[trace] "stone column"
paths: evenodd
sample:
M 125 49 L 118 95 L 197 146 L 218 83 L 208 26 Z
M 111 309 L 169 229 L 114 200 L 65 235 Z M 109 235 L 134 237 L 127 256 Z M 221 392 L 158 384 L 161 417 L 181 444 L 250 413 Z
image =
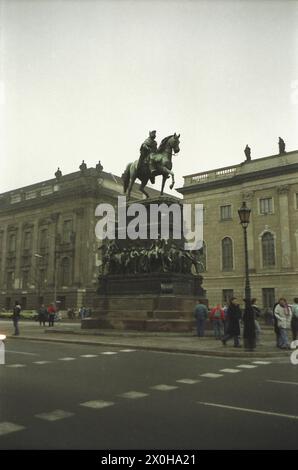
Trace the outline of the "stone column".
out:
M 5 270 L 6 264 L 7 244 L 7 226 L 5 226 L 4 228 L 3 226 L 2 245 L 1 259 L 0 274 L 0 285 L 2 286 L 2 290 L 5 283 Z
M 52 286 L 54 289 L 55 277 L 55 273 L 57 266 L 57 255 L 56 250 L 57 252 L 56 240 L 57 232 L 57 228 L 59 217 L 59 213 L 51 214 L 51 218 L 52 222 L 48 227 L 49 247 L 48 251 L 49 255 L 48 276 L 48 287 Z
M 288 270 L 291 266 L 291 253 L 290 236 L 289 213 L 288 197 L 289 187 L 288 185 L 278 186 L 279 204 L 279 215 L 280 223 L 281 245 L 281 267 Z
M 22 226 L 23 226 L 22 222 L 20 222 L 17 229 L 16 234 L 16 257 L 15 272 L 14 289 L 19 289 L 21 285 L 21 259 L 22 239 Z
M 84 208 L 79 208 L 74 211 L 76 215 L 75 228 L 75 232 L 74 267 L 74 285 L 80 288 L 81 284 L 82 272 L 81 273 L 82 265 L 82 234 L 83 224 Z

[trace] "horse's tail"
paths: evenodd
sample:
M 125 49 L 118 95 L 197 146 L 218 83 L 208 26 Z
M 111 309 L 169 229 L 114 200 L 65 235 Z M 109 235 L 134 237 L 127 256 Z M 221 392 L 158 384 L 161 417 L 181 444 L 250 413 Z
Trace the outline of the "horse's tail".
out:
M 123 190 L 125 194 L 127 190 L 129 185 L 130 179 L 130 170 L 131 164 L 128 164 L 124 172 L 121 177 L 123 181 Z

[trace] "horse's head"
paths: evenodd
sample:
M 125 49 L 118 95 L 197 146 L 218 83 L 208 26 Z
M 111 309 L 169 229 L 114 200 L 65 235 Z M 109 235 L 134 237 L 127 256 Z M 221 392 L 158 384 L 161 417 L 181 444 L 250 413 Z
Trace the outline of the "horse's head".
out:
M 159 147 L 157 152 L 160 153 L 167 152 L 172 153 L 172 150 L 174 150 L 174 153 L 178 153 L 180 150 L 179 144 L 180 142 L 179 137 L 180 139 L 180 133 L 178 136 L 175 132 L 175 134 L 167 137 L 162 140 Z
M 180 134 L 177 135 L 176 132 L 170 139 L 169 141 L 175 154 L 179 153 L 180 149 L 179 145 L 180 143 Z

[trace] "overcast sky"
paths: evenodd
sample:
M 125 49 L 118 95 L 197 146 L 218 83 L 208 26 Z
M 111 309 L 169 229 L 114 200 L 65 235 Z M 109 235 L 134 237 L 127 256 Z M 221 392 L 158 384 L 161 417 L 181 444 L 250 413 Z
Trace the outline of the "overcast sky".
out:
M 76 171 L 83 158 L 89 167 L 101 160 L 105 171 L 121 175 L 127 163 L 138 158 L 140 145 L 151 129 L 157 129 L 157 141 L 175 132 L 181 133 L 181 151 L 173 161 L 178 188 L 183 184 L 183 175 L 235 164 L 245 160 L 243 149 L 247 143 L 252 147 L 252 159 L 277 153 L 279 136 L 284 137 L 288 151 L 298 149 L 298 1 L 240 0 L 177 1 L 79 0 L 0 0 L 0 101 L 1 105 L 0 150 L 0 193 L 53 177 L 58 165 L 64 174 Z

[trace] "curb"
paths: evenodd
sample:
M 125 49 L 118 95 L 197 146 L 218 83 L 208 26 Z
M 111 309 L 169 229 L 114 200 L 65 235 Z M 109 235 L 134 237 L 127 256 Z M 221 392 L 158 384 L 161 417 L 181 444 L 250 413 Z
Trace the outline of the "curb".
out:
M 284 358 L 288 353 L 281 354 L 280 352 L 272 352 L 268 353 L 262 352 L 229 351 L 201 350 L 192 350 L 180 348 L 174 349 L 170 347 L 160 346 L 143 346 L 131 344 L 131 342 L 123 343 L 99 341 L 56 338 L 49 338 L 29 336 L 20 336 L 8 335 L 7 339 L 35 341 L 49 342 L 71 344 L 75 344 L 97 346 L 128 347 L 140 350 L 158 352 L 179 353 L 192 355 L 217 357 L 244 358 Z

